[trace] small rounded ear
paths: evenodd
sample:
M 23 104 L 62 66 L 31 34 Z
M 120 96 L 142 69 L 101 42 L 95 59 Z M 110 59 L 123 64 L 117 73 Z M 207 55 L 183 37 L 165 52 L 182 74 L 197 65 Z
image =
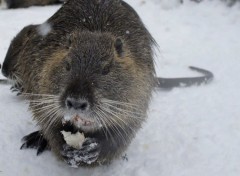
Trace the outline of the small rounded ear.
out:
M 123 41 L 119 38 L 117 38 L 114 45 L 115 47 L 115 49 L 119 57 L 122 57 L 124 53 L 123 46 Z

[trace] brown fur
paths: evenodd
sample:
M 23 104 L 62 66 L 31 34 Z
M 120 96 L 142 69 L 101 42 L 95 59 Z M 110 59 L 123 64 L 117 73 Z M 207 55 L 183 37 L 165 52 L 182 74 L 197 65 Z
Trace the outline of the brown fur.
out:
M 47 141 L 52 150 L 59 158 L 63 159 L 61 153 L 62 147 L 65 143 L 60 132 L 63 128 L 62 121 L 62 116 L 57 114 L 46 118 L 44 111 L 38 110 L 49 104 L 43 102 L 39 104 L 35 103 L 43 100 L 42 94 L 47 94 L 57 96 L 61 107 L 63 110 L 65 97 L 73 94 L 76 96 L 89 95 L 94 105 L 100 106 L 103 98 L 120 102 L 128 103 L 128 106 L 121 107 L 126 111 L 131 113 L 122 113 L 118 114 L 118 118 L 113 115 L 108 114 L 107 119 L 107 126 L 89 132 L 85 132 L 85 136 L 97 139 L 101 145 L 101 150 L 97 162 L 92 163 L 91 165 L 108 162 L 121 154 L 127 147 L 146 118 L 149 103 L 154 85 L 154 78 L 153 53 L 152 48 L 154 41 L 149 33 L 134 10 L 123 1 L 115 0 L 70 0 L 55 14 L 48 20 L 46 24 L 50 25 L 51 29 L 46 35 L 39 34 L 39 25 L 26 27 L 20 32 L 12 42 L 3 65 L 3 74 L 9 78 L 14 80 L 20 84 L 26 98 L 30 99 L 30 108 L 36 121 L 41 128 L 44 137 Z M 55 123 L 50 123 L 49 118 L 56 118 Z M 106 128 L 111 133 L 106 135 L 104 130 Z M 71 70 L 69 73 L 68 65 L 70 65 Z M 83 162 L 78 165 L 85 165 Z

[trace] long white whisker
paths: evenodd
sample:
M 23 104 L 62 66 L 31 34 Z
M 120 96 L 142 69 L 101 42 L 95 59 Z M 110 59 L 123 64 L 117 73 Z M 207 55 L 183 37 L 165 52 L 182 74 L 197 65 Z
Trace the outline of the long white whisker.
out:
M 54 104 L 49 104 L 51 105 L 44 106 L 37 108 L 32 109 L 33 112 L 40 112 L 48 109 L 53 108 L 57 105 Z M 37 106 L 36 105 L 36 107 L 37 107 Z
M 23 93 L 24 95 L 37 96 L 46 96 L 57 97 L 57 95 L 49 94 L 42 94 L 28 93 Z
M 122 124 L 120 124 L 113 118 L 107 118 L 107 115 L 104 111 L 105 110 L 99 110 L 106 116 L 103 116 L 107 119 L 106 120 L 110 121 L 108 122 L 113 125 L 113 127 L 112 125 L 114 132 L 120 137 L 118 138 L 124 139 L 122 140 L 126 143 L 124 144 L 127 144 L 126 137 L 124 136 L 123 135 L 119 129 L 118 127 L 120 127 L 122 130 L 126 135 L 127 136 L 128 136 L 126 132 L 126 130 L 124 130 L 124 128 L 120 125 Z
M 104 102 L 108 103 L 120 105 L 127 106 L 136 107 L 134 108 L 139 108 L 139 105 L 131 103 L 126 102 L 116 101 L 108 99 L 105 99 L 105 98 L 100 101 L 104 103 L 106 103 Z
M 130 125 L 128 124 L 121 118 L 111 111 L 110 110 L 108 107 L 103 107 L 102 105 L 101 109 L 102 109 L 108 112 L 108 113 L 112 115 L 122 122 L 127 126 Z
M 128 115 L 132 115 L 130 114 L 134 115 L 133 117 L 137 116 L 135 115 L 141 116 L 142 116 L 143 113 L 139 112 L 135 112 L 128 110 L 122 109 L 118 107 L 112 105 L 108 103 L 105 103 L 106 105 L 119 111 L 120 112 L 122 112 Z
M 49 121 L 47 119 L 50 115 L 51 117 L 51 114 L 55 111 L 57 111 L 55 110 L 59 107 L 55 107 L 51 109 L 50 109 L 47 111 L 42 113 L 39 117 L 41 120 L 39 120 L 39 123 L 41 123 L 45 121 L 45 120 Z
M 98 115 L 100 116 L 99 120 L 100 119 L 106 130 L 106 134 L 105 132 L 106 138 L 108 133 L 109 135 L 111 140 L 116 143 L 116 142 L 113 137 L 111 133 L 109 131 L 108 127 L 106 123 L 108 123 L 104 120 L 107 119 L 101 114 L 101 110 L 100 112 L 98 107 L 97 106 L 98 111 Z
M 59 110 L 58 112 L 59 106 L 56 111 L 55 110 L 55 114 L 54 112 L 50 118 L 51 118 L 51 121 L 48 126 L 46 130 L 47 132 L 51 126 L 58 121 L 56 120 L 59 120 L 59 115 L 58 117 L 59 112 Z
M 106 137 L 108 141 L 108 136 L 106 131 L 105 128 L 105 127 L 100 117 L 101 117 L 98 111 L 97 111 L 93 109 L 93 113 L 97 114 L 95 115 L 93 115 L 93 116 L 101 126 L 103 126 L 103 128 L 102 128 L 105 136 L 106 136 Z
M 57 114 L 57 110 L 60 108 L 56 106 L 56 109 L 55 107 L 51 114 L 48 115 L 49 119 L 47 122 L 46 132 L 47 130 L 48 132 L 50 127 L 51 127 L 55 120 L 54 119 L 57 119 L 57 115 L 55 118 L 53 117 Z

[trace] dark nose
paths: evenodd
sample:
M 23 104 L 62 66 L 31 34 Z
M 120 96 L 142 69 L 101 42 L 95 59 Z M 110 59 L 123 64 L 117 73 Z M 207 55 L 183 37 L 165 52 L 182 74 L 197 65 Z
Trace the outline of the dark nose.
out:
M 88 110 L 89 106 L 89 102 L 87 100 L 81 99 L 69 98 L 69 96 L 66 100 L 66 105 L 68 109 L 74 108 L 72 109 L 84 111 Z

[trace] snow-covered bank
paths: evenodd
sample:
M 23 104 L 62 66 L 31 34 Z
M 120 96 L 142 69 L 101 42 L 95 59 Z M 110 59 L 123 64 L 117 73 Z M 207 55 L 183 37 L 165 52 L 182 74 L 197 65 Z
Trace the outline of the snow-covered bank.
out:
M 160 52 L 156 58 L 157 75 L 168 77 L 198 75 L 186 69 L 188 65 L 199 66 L 213 71 L 216 77 L 213 83 L 205 86 L 182 89 L 175 89 L 169 92 L 159 91 L 155 93 L 150 107 L 148 120 L 127 151 L 129 161 L 120 159 L 115 161 L 109 166 L 105 166 L 92 169 L 73 169 L 56 160 L 51 152 L 46 152 L 37 158 L 35 150 L 19 150 L 21 143 L 20 138 L 36 129 L 31 119 L 31 115 L 27 110 L 27 104 L 9 91 L 9 86 L 0 86 L 0 172 L 0 176 L 10 176 L 14 175 L 23 176 L 63 175 L 108 176 L 151 176 L 155 175 L 168 176 L 239 176 L 240 170 L 238 164 L 240 160 L 240 93 L 238 89 L 240 85 L 240 60 L 240 11 L 239 7 L 228 8 L 218 1 L 212 2 L 208 1 L 198 4 L 188 1 L 179 7 L 166 10 L 155 1 L 127 0 L 135 8 L 160 46 Z M 60 6 L 50 6 L 46 7 L 32 7 L 28 9 L 8 10 L 0 10 L 0 63 L 4 58 L 11 40 L 23 26 L 33 23 L 42 23 L 57 10 Z

